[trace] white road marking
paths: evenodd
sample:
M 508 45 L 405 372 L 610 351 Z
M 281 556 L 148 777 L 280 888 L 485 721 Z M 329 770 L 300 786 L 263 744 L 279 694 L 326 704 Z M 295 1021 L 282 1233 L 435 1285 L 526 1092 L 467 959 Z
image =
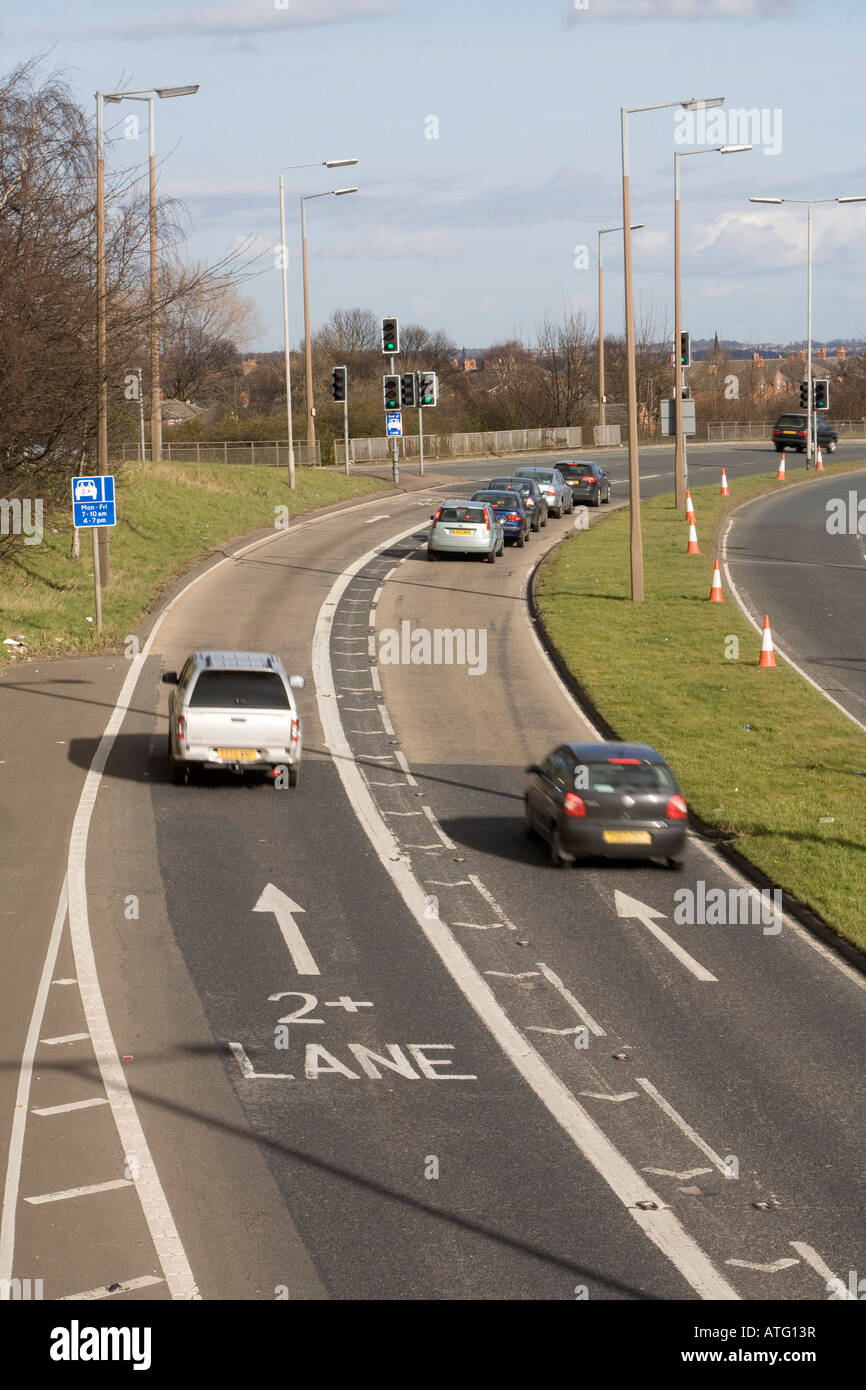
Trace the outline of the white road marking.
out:
M 500 929 L 504 927 L 503 923 L 498 921 L 491 923 L 480 923 L 460 921 L 452 921 L 451 926 L 487 931 L 486 930 Z
M 557 1029 L 535 1025 L 527 1025 L 526 1032 L 535 1032 L 548 1035 L 558 1036 L 575 1035 L 580 1029 L 580 1025 L 561 1029 Z
M 376 642 L 375 635 L 371 633 L 368 638 L 368 654 L 371 658 L 376 656 Z M 379 689 L 381 688 L 377 683 L 376 688 Z
M 107 1098 L 100 1097 L 48 1107 L 33 1108 L 32 1113 L 42 1116 L 49 1116 L 108 1104 Z
M 648 1238 L 677 1269 L 687 1284 L 702 1298 L 734 1300 L 740 1296 L 674 1214 L 618 1150 L 509 1017 L 446 924 L 425 916 L 427 896 L 381 815 L 353 757 L 333 694 L 333 679 L 330 667 L 328 603 L 337 601 L 354 576 L 385 549 L 414 532 L 408 528 L 355 560 L 335 581 L 317 620 L 313 643 L 312 666 L 322 730 L 349 803 L 382 863 L 419 927 L 470 1004 L 508 1058 L 581 1153 L 587 1159 Z M 650 1209 L 638 1207 L 638 1202 L 653 1204 Z
M 256 912 L 274 913 L 285 943 L 291 955 L 297 973 L 303 975 L 317 975 L 321 973 L 293 916 L 294 913 L 304 913 L 305 909 L 296 903 L 284 893 L 269 882 L 264 889 L 252 910 Z
M 281 1079 L 292 1080 L 296 1079 L 292 1074 L 260 1073 L 256 1072 L 242 1045 L 236 1042 L 229 1042 L 228 1046 L 235 1057 L 244 1079 Z
M 638 1093 L 634 1092 L 627 1092 L 615 1094 L 611 1093 L 597 1093 L 586 1091 L 581 1091 L 581 1096 L 594 1099 L 608 1101 L 615 1103 L 620 1103 L 638 1097 Z
M 858 1301 L 856 1295 L 840 1280 L 833 1273 L 821 1257 L 812 1247 L 803 1242 L 791 1241 L 790 1245 L 817 1274 L 828 1283 L 835 1280 L 837 1284 L 843 1291 L 839 1293 L 839 1301 Z
M 368 616 L 368 628 L 372 631 L 374 631 L 376 626 L 376 618 L 375 609 L 371 607 Z
M 377 707 L 375 706 L 351 707 L 343 706 L 344 712 L 375 712 Z
M 635 1080 L 692 1143 L 696 1145 L 722 1174 L 726 1176 L 729 1170 L 723 1160 L 661 1095 L 658 1091 L 646 1078 L 636 1077 Z
M 606 1036 L 606 1032 L 583 1007 L 558 976 L 546 965 L 542 962 L 537 962 L 540 972 L 554 987 L 566 1001 L 593 1035 L 600 1037 Z
M 407 785 L 404 778 L 389 782 L 373 781 L 367 777 L 368 785 L 382 787 L 398 787 Z
M 419 785 L 412 775 L 408 763 L 402 750 L 395 750 L 394 756 L 405 774 L 407 782 L 412 786 Z
M 384 730 L 387 735 L 392 736 L 396 734 L 384 703 L 378 703 L 378 708 Z
M 469 874 L 468 878 L 487 903 L 502 921 L 503 925 L 510 930 L 517 930 L 516 926 L 508 917 L 490 891 L 477 875 Z
M 435 844 L 426 845 L 414 844 L 407 844 L 404 848 L 408 850 L 434 850 L 441 853 L 442 848 L 441 844 L 437 843 Z
M 383 586 L 379 585 L 376 589 L 373 596 L 372 601 L 372 606 L 374 607 L 377 605 L 383 590 Z
M 398 817 L 417 816 L 421 815 L 421 811 L 412 811 L 408 812 L 396 811 L 384 811 L 383 814 L 389 816 Z
M 689 970 L 695 978 L 703 982 L 718 982 L 716 977 L 698 962 L 662 929 L 655 924 L 654 918 L 666 918 L 664 914 L 615 888 L 614 895 L 617 915 L 622 918 L 635 918 Z
M 67 1035 L 40 1039 L 41 1044 L 52 1046 L 66 1044 L 82 1040 L 89 1039 L 89 1034 L 85 1032 Z
M 518 980 L 538 977 L 540 971 L 528 971 L 516 973 L 497 970 L 484 970 L 485 975 Z
M 712 1172 L 713 1168 L 697 1168 L 689 1170 L 684 1170 L 680 1172 L 673 1170 L 666 1170 L 653 1167 L 645 1167 L 641 1170 L 654 1175 L 669 1177 L 679 1181 L 687 1181 Z
M 728 1259 L 724 1262 L 729 1266 L 751 1270 L 767 1274 L 776 1273 L 800 1264 L 798 1260 L 784 1257 L 772 1263 L 764 1264 L 751 1262 L 735 1259 Z
M 73 985 L 77 984 L 77 979 L 73 978 L 62 978 L 52 981 L 52 984 L 57 985 Z
M 164 1283 L 163 1279 L 157 1276 L 144 1276 L 132 1280 L 124 1281 L 111 1288 L 104 1287 L 60 1297 L 57 1301 L 90 1301 L 114 1297 L 124 1293 Z
M 423 881 L 432 886 L 447 886 L 451 887 L 464 886 L 469 886 L 469 880 L 448 881 L 426 880 Z
M 420 810 L 428 819 L 434 832 L 441 841 L 444 846 L 449 849 L 457 849 L 456 845 L 447 835 L 442 829 L 438 822 L 432 809 L 428 805 L 423 805 Z
M 378 693 L 381 693 L 381 684 L 377 666 L 371 666 L 370 671 L 373 687 Z M 370 654 L 375 656 L 375 643 L 374 639 L 371 639 L 373 649 Z
M 77 1198 L 83 1196 L 93 1195 L 134 1185 L 131 1179 L 122 1178 L 99 1183 L 41 1195 L 26 1197 L 22 1200 L 34 1205 L 49 1203 Z
M 363 524 L 372 524 L 379 520 L 384 519 L 390 519 L 390 514 L 380 514 L 366 520 Z

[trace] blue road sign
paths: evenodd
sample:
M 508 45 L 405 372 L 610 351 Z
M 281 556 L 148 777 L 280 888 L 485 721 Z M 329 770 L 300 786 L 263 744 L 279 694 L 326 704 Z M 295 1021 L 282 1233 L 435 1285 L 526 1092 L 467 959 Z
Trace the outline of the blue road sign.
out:
M 400 411 L 394 411 L 392 412 L 386 412 L 386 437 L 402 436 L 402 416 Z
M 116 525 L 115 480 L 113 475 L 86 477 L 75 477 L 71 480 L 73 507 L 73 524 L 77 528 L 112 526 Z

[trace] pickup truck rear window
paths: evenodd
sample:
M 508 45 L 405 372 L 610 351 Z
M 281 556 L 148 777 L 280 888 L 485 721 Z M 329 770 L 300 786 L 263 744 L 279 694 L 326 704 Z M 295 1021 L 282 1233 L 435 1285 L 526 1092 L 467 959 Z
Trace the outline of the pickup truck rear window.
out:
M 270 671 L 213 670 L 201 672 L 192 690 L 189 701 L 191 707 L 225 708 L 242 707 L 262 709 L 290 709 L 289 698 L 282 680 L 276 672 Z

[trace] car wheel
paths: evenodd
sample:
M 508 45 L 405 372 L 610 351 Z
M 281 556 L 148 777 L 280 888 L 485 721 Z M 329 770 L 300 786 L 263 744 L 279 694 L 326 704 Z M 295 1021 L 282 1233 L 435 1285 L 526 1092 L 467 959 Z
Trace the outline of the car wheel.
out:
M 774 446 L 776 452 L 781 452 L 784 446 L 780 443 L 775 443 Z
M 574 857 L 564 852 L 562 848 L 558 828 L 555 824 L 551 830 L 550 841 L 550 856 L 553 866 L 559 868 L 563 867 L 574 862 Z
M 611 492 L 610 487 L 608 487 L 606 495 L 604 499 L 605 505 L 610 503 Z
M 546 527 L 548 519 L 548 515 L 546 514 L 543 521 L 540 524 L 541 526 Z
M 595 500 L 593 504 L 595 507 L 599 507 L 601 504 L 601 492 L 600 488 L 597 492 Z
M 523 548 L 525 544 L 525 537 L 522 530 L 520 536 L 516 538 L 516 544 L 517 548 Z
M 827 443 L 826 449 L 828 453 L 834 453 L 837 447 L 837 442 L 832 440 Z
M 493 549 L 484 557 L 486 561 L 492 564 L 495 563 L 496 557 L 496 549 L 494 545 Z

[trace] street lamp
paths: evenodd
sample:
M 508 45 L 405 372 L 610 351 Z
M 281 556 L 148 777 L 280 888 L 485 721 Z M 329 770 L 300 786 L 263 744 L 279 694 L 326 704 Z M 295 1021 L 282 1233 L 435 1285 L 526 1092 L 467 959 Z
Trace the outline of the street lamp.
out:
M 704 109 L 723 105 L 724 98 L 694 99 L 621 109 L 621 142 L 622 162 L 625 304 L 628 401 L 629 494 L 630 500 L 630 581 L 632 601 L 644 601 L 643 553 L 640 517 L 639 462 L 637 435 L 637 404 L 631 251 L 631 227 L 628 140 L 628 116 L 633 113 L 678 107 L 688 110 Z
M 307 440 L 309 445 L 315 445 L 315 415 L 313 403 L 312 365 L 309 306 L 308 269 L 305 202 L 314 198 L 325 196 L 341 196 L 357 192 L 357 186 L 331 190 L 301 197 L 302 252 L 304 313 L 305 333 L 306 395 L 307 415 Z
M 344 167 L 357 164 L 357 158 L 342 159 L 299 164 L 292 166 L 283 166 L 279 173 L 281 241 L 280 245 L 281 255 L 284 340 L 288 448 L 289 458 L 289 484 L 291 489 L 295 489 L 295 467 L 291 397 L 290 351 L 288 314 L 287 263 L 287 252 L 285 228 L 284 172 L 297 169 L 315 167 L 319 164 L 323 167 L 330 168 Z
M 103 476 L 108 468 L 107 406 L 106 289 L 104 191 L 104 103 L 120 103 L 124 99 L 148 101 L 149 109 L 149 180 L 151 367 L 151 459 L 157 459 L 161 450 L 161 409 L 159 401 L 159 364 L 157 291 L 158 283 L 156 217 L 154 113 L 153 93 L 162 99 L 196 94 L 199 89 L 198 84 L 183 86 L 96 93 L 97 115 L 97 363 L 98 386 L 97 407 L 97 469 Z M 102 564 L 101 583 L 107 585 L 110 578 L 109 530 L 99 527 L 99 551 Z
M 601 228 L 598 232 L 598 347 L 599 381 L 598 393 L 599 405 L 599 426 L 603 427 L 606 423 L 605 403 L 604 358 L 603 299 L 603 275 L 602 244 L 601 237 L 605 234 L 624 230 L 621 226 L 610 228 Z M 644 227 L 646 224 L 632 224 L 632 230 Z
M 807 421 L 806 468 L 810 466 L 813 447 L 813 395 L 811 362 L 812 358 L 812 208 L 814 203 L 843 203 L 866 202 L 866 195 L 858 195 L 832 198 L 814 199 L 801 199 L 774 197 L 750 197 L 749 201 L 754 203 L 780 205 L 786 202 L 806 205 L 808 209 L 807 229 Z
M 687 484 L 687 465 L 685 436 L 683 430 L 682 394 L 685 383 L 685 371 L 681 363 L 681 336 L 682 330 L 680 252 L 680 185 L 679 162 L 682 157 L 713 153 L 728 154 L 750 151 L 753 145 L 727 145 L 674 152 L 674 183 L 675 199 L 674 232 L 675 254 L 675 318 L 674 333 L 675 355 L 675 505 L 678 509 L 684 507 Z

